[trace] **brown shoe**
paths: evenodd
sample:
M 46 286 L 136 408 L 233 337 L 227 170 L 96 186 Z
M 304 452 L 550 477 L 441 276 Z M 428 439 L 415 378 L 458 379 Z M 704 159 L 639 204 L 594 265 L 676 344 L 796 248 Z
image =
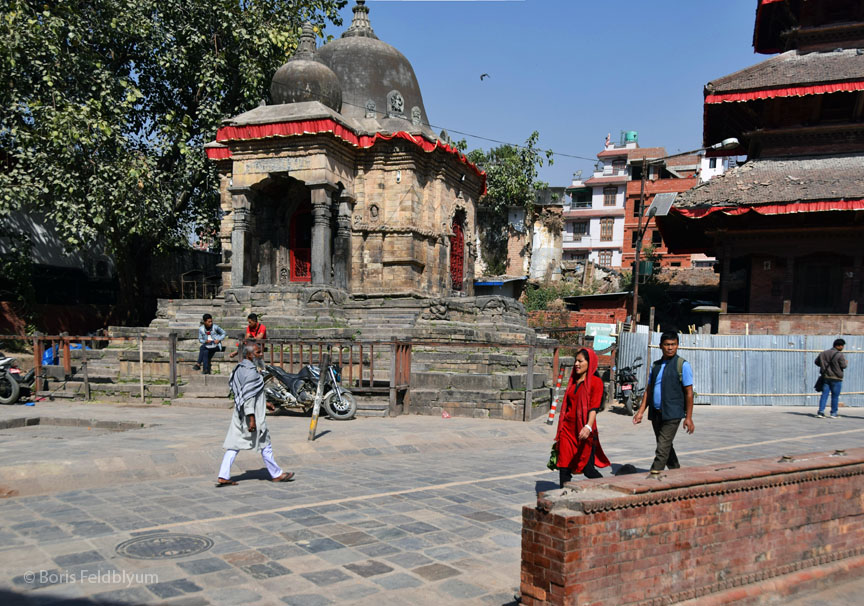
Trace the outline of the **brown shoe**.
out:
M 288 482 L 293 481 L 295 474 L 292 472 L 283 472 L 281 475 L 275 478 L 272 478 L 271 482 Z

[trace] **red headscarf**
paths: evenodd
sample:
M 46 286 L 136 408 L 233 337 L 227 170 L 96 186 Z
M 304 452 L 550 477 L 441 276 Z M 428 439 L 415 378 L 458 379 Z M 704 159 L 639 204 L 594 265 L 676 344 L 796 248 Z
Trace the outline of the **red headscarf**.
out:
M 594 463 L 596 467 L 604 467 L 610 465 L 600 445 L 596 422 L 596 418 L 592 426 L 592 432 L 586 440 L 578 440 L 578 434 L 587 423 L 590 410 L 599 410 L 604 396 L 603 380 L 596 374 L 599 364 L 598 357 L 592 348 L 583 348 L 577 355 L 582 354 L 588 358 L 588 367 L 585 379 L 582 383 L 577 385 L 575 367 L 570 377 L 563 404 L 556 437 L 559 447 L 558 466 L 568 468 L 577 473 L 581 472 L 589 461 L 593 447 L 594 453 Z

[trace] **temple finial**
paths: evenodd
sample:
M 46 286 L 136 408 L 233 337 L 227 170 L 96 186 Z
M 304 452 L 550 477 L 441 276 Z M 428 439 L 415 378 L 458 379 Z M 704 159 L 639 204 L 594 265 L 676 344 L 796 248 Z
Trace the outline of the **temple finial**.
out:
M 292 58 L 309 58 L 314 57 L 317 49 L 314 28 L 311 22 L 307 21 L 303 23 L 299 44 Z
M 343 38 L 348 37 L 365 37 L 377 39 L 368 17 L 369 12 L 369 8 L 365 6 L 365 0 L 357 0 L 355 7 L 353 9 L 354 16 L 351 25 L 342 35 Z

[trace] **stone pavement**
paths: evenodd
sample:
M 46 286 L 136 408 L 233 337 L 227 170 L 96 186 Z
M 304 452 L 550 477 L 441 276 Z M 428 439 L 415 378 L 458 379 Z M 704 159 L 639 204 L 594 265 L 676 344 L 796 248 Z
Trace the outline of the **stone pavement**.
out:
M 269 484 L 259 457 L 241 452 L 234 475 L 241 485 L 217 489 L 213 486 L 230 411 L 42 402 L 33 408 L 0 408 L 0 490 L 17 490 L 20 496 L 0 500 L 0 604 L 148 604 L 219 605 L 434 604 L 445 603 L 503 605 L 513 603 L 519 581 L 521 506 L 533 504 L 536 492 L 557 487 L 557 475 L 544 468 L 554 430 L 539 420 L 531 423 L 413 416 L 345 422 L 320 421 L 316 442 L 307 442 L 308 418 L 270 417 L 275 455 L 285 468 L 297 472 L 297 480 L 289 484 Z M 675 442 L 684 466 L 858 446 L 864 433 L 864 410 L 842 409 L 840 420 L 817 420 L 802 408 L 698 407 L 694 436 L 680 435 Z M 614 466 L 630 462 L 645 471 L 653 455 L 653 436 L 648 422 L 634 428 L 628 417 L 605 411 L 598 420 L 601 440 Z M 802 599 L 796 606 L 849 604 L 843 587 L 858 588 L 855 583 Z M 11 427 L 25 418 L 40 419 L 38 426 Z

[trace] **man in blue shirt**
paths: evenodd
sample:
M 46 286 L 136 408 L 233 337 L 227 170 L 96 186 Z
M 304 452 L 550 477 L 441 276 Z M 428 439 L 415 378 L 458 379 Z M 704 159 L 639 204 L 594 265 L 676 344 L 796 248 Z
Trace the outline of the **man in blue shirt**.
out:
M 693 407 L 693 372 L 689 363 L 677 355 L 679 340 L 677 333 L 671 332 L 663 332 L 660 345 L 663 356 L 654 363 L 639 410 L 633 417 L 633 424 L 640 424 L 647 407 L 657 443 L 654 460 L 651 467 L 651 475 L 659 475 L 664 468 L 675 469 L 681 467 L 673 446 L 673 441 L 683 418 L 685 430 L 691 434 L 696 430 L 692 419 Z
M 212 315 L 208 314 L 203 314 L 202 323 L 199 327 L 198 338 L 200 344 L 198 360 L 193 368 L 197 371 L 203 366 L 202 374 L 211 374 L 211 364 L 212 358 L 217 351 L 223 351 L 223 347 L 222 342 L 226 336 L 225 330 L 213 323 Z

